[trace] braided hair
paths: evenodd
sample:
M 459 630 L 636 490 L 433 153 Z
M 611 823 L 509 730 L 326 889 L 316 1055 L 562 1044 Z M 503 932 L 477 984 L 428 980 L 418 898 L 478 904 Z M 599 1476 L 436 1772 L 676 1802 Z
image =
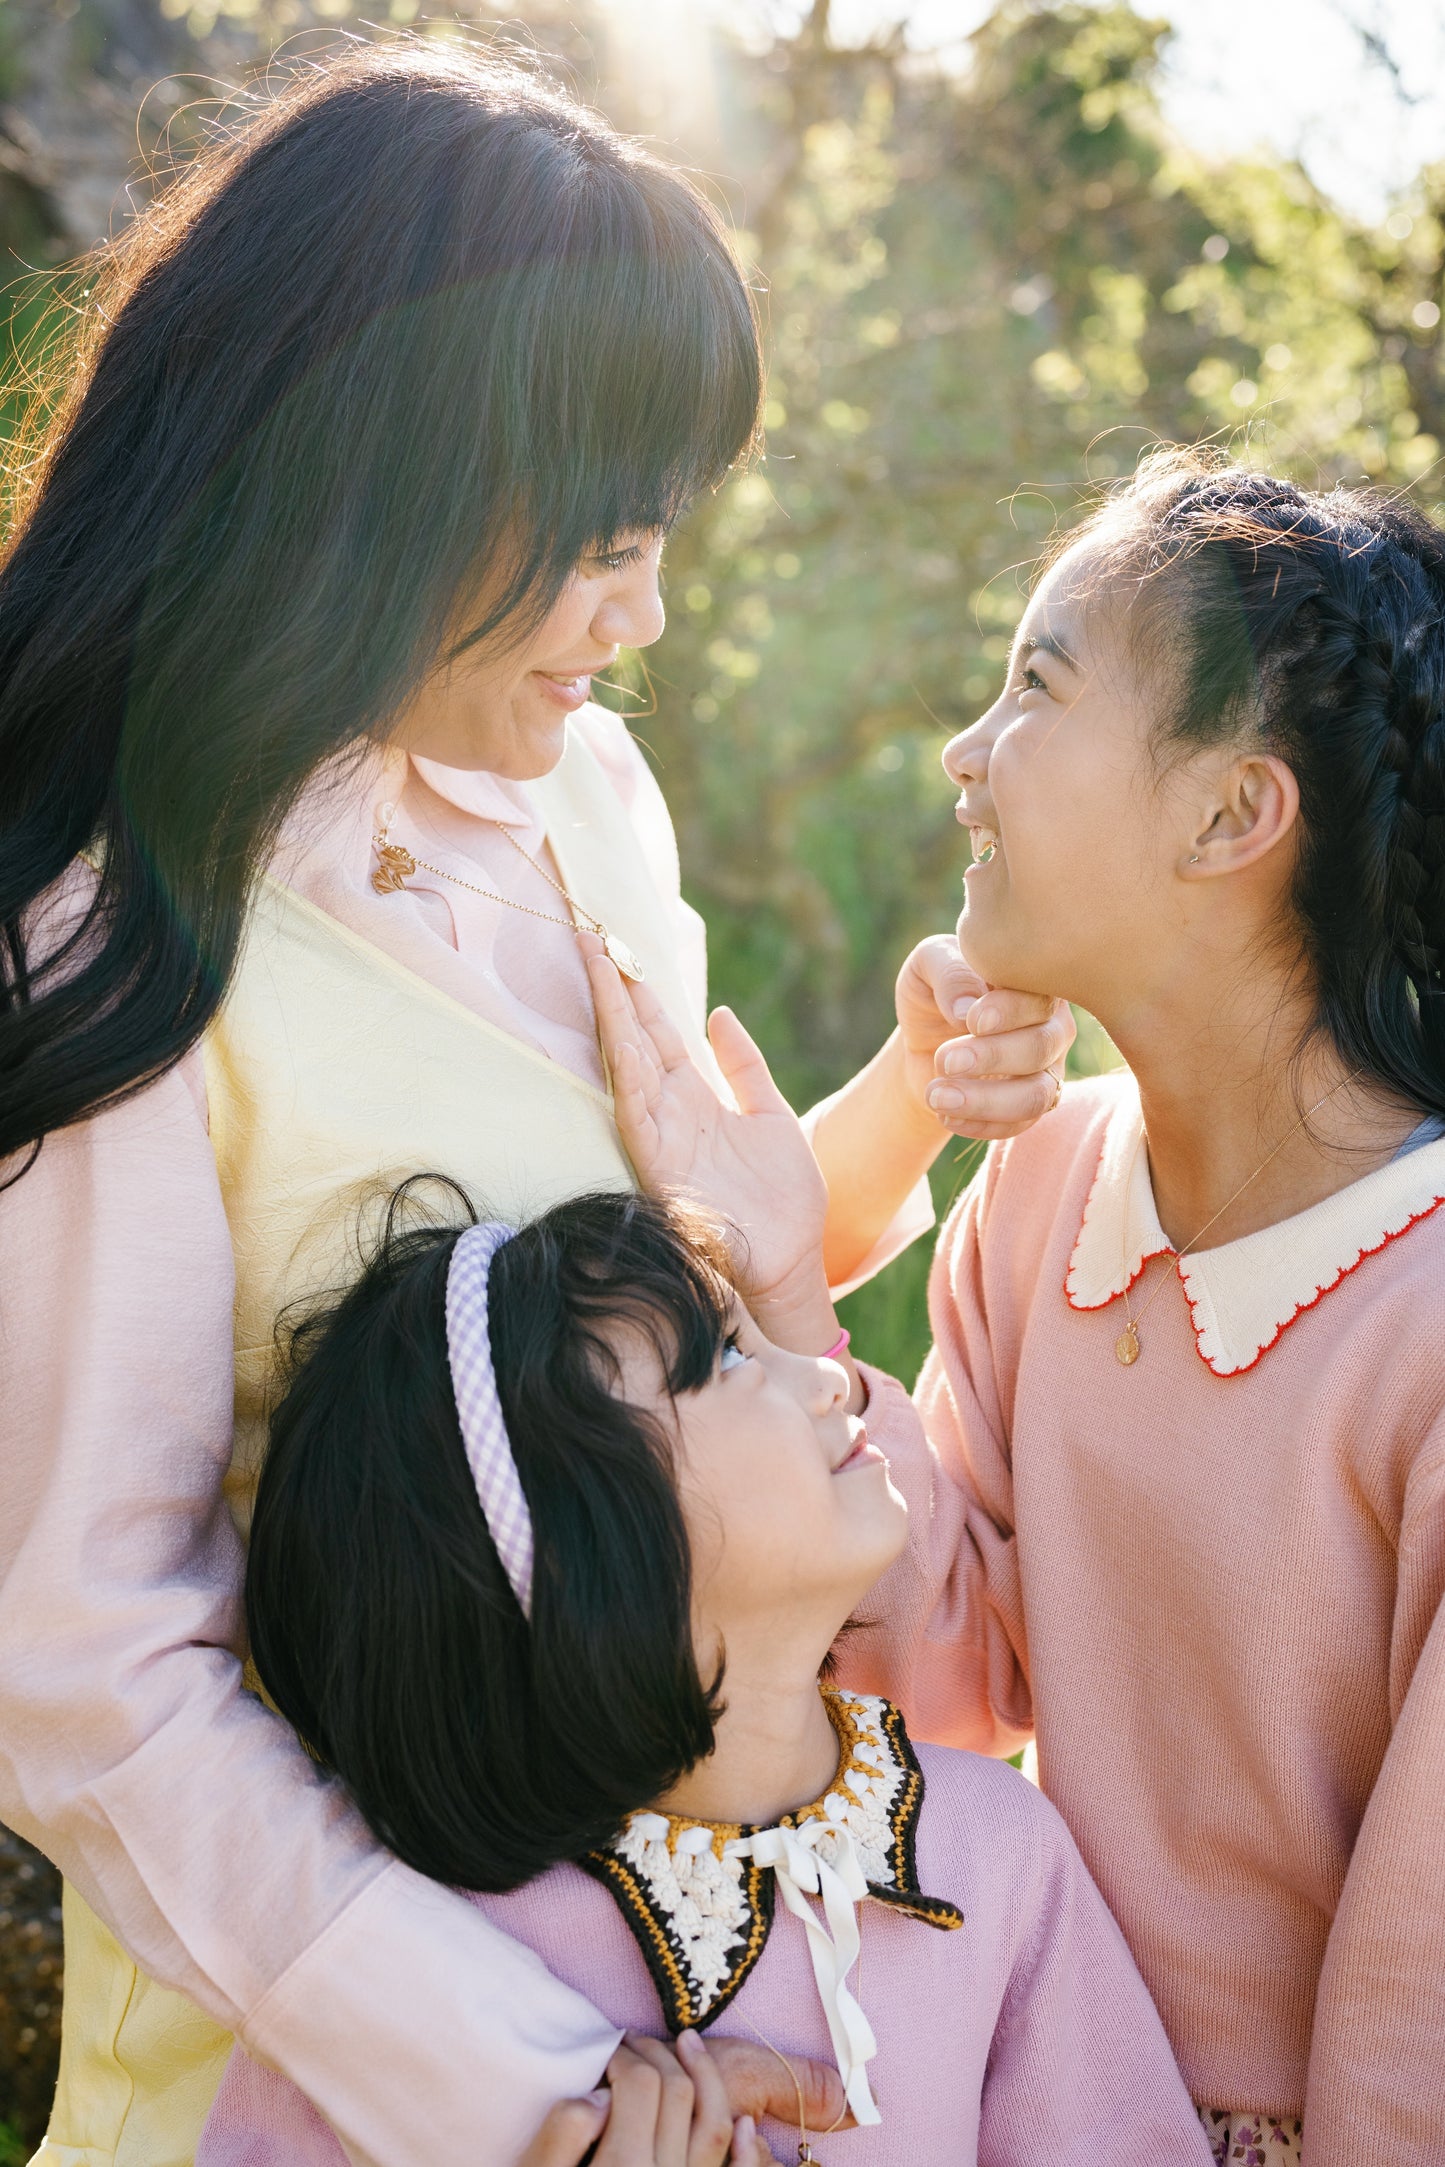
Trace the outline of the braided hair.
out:
M 1083 530 L 1099 546 L 1102 575 L 1129 596 L 1129 640 L 1138 652 L 1166 658 L 1169 687 L 1158 730 L 1161 752 L 1240 740 L 1268 750 L 1290 765 L 1300 790 L 1301 831 L 1292 902 L 1317 997 L 1317 1020 L 1346 1062 L 1428 1116 L 1445 1116 L 1445 532 L 1409 505 L 1360 488 L 1314 493 L 1201 453 L 1170 448 L 1151 454 Z

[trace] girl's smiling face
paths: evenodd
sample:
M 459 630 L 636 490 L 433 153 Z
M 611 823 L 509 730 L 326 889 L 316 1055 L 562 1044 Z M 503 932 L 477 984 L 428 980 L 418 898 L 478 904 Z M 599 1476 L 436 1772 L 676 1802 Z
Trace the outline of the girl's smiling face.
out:
M 1161 778 L 1148 745 L 1156 703 L 1114 627 L 1122 612 L 1091 578 L 1087 542 L 1064 555 L 1035 590 L 1017 632 L 1005 688 L 986 715 L 947 744 L 944 769 L 960 791 L 957 819 L 969 829 L 975 861 L 967 870 L 958 937 L 971 963 L 992 983 L 1066 995 L 1099 1013 L 1113 1006 L 1120 971 L 1147 974 L 1172 914 L 1177 918 L 1182 898 L 1177 872 L 1190 830 L 1192 795 L 1171 790 L 1172 777 Z
M 660 1377 L 655 1353 L 628 1338 L 618 1347 L 624 1396 L 636 1405 L 651 1406 L 673 1434 L 678 1489 L 692 1553 L 695 1632 L 701 1670 L 709 1676 L 721 1647 L 740 1647 L 761 1633 L 791 1645 L 815 1641 L 818 1661 L 863 1597 L 904 1548 L 908 1508 L 889 1480 L 887 1461 L 868 1441 L 864 1424 L 846 1412 L 849 1380 L 837 1362 L 785 1352 L 767 1339 L 739 1302 L 711 1379 L 701 1388 L 659 1405 Z

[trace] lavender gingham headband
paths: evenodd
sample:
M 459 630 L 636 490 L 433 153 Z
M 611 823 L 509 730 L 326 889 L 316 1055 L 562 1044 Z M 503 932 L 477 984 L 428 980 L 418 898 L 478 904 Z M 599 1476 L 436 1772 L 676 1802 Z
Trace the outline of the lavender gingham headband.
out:
M 449 1364 L 462 1438 L 486 1524 L 524 1616 L 530 1620 L 534 1553 L 532 1522 L 505 1426 L 491 1354 L 488 1314 L 489 1269 L 498 1250 L 512 1237 L 515 1230 L 491 1221 L 465 1230 L 454 1245 L 447 1278 L 446 1321 Z

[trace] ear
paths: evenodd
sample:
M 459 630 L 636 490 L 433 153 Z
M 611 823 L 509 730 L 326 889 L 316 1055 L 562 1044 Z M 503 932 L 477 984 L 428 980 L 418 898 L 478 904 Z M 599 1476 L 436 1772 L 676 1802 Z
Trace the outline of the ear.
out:
M 1221 776 L 1210 807 L 1178 869 L 1181 879 L 1204 879 L 1237 872 L 1260 862 L 1292 833 L 1299 815 L 1299 787 L 1295 774 L 1286 762 L 1274 755 L 1253 754 L 1233 762 Z

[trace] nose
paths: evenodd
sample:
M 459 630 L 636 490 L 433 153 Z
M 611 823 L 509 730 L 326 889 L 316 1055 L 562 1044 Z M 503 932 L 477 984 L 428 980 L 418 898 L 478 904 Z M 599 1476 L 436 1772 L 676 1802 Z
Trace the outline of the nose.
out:
M 815 1358 L 810 1365 L 815 1372 L 810 1399 L 810 1410 L 819 1420 L 847 1404 L 850 1391 L 849 1379 L 842 1365 L 836 1361 L 825 1358 Z
M 970 783 L 982 783 L 986 776 L 993 743 L 997 734 L 996 718 L 999 702 L 967 729 L 954 736 L 943 749 L 942 763 L 946 776 L 955 787 L 963 788 Z
M 605 585 L 589 629 L 600 644 L 617 648 L 643 648 L 657 641 L 665 627 L 665 613 L 660 592 L 660 546 L 648 551 L 637 563 L 621 568 Z

